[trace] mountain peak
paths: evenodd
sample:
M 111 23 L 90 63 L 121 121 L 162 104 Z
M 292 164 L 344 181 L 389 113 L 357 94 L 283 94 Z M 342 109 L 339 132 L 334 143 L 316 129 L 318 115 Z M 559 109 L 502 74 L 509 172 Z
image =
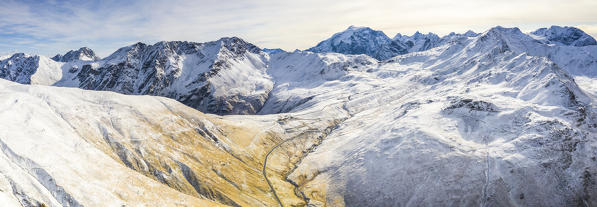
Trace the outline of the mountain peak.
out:
M 223 47 L 236 54 L 240 54 L 245 52 L 246 51 L 253 53 L 258 53 L 262 50 L 260 48 L 238 37 L 225 37 L 215 41 L 220 43 Z
M 261 50 L 268 54 L 273 54 L 287 52 L 283 50 L 284 49 L 278 48 L 264 48 Z
M 437 46 L 441 43 L 441 38 L 435 34 L 430 32 L 426 34 L 416 31 L 412 36 L 404 35 L 399 33 L 392 39 L 395 41 L 401 42 L 407 47 L 409 52 L 417 52 L 427 50 Z
M 93 52 L 90 48 L 86 47 L 82 47 L 77 50 L 78 51 L 82 51 Z
M 31 77 L 37 70 L 39 63 L 40 56 L 33 56 L 23 53 L 16 53 L 6 59 L 0 60 L 0 78 L 24 84 L 31 84 Z
M 368 27 L 354 26 L 349 26 L 347 29 L 341 32 L 337 33 L 332 36 L 336 42 L 336 43 L 340 41 L 349 42 L 352 37 L 359 37 L 368 36 L 379 37 L 383 38 L 383 36 L 388 37 L 381 31 L 374 30 Z
M 346 30 L 357 30 L 366 29 L 370 29 L 371 31 L 371 28 L 362 26 L 358 26 L 353 25 L 349 26 Z
M 443 37 L 441 38 L 445 38 L 458 37 L 475 37 L 481 34 L 479 33 L 477 33 L 471 30 L 469 30 L 464 33 L 459 33 L 451 32 Z
M 368 27 L 361 27 L 351 26 L 342 32 L 336 33 L 326 40 L 307 50 L 313 52 L 334 52 L 346 54 L 365 54 L 370 56 L 379 60 L 384 60 L 397 55 L 404 54 L 408 51 L 402 43 L 394 41 L 381 31 L 375 30 Z
M 50 59 L 59 62 L 69 62 L 78 60 L 87 61 L 95 61 L 100 59 L 101 58 L 97 57 L 94 51 L 87 47 L 82 47 L 77 50 L 71 50 L 66 53 L 65 55 L 58 54 Z
M 235 36 L 231 36 L 233 37 L 223 37 L 217 40 L 216 42 L 222 42 L 224 44 L 240 43 L 241 44 L 252 44 L 250 43 L 249 43 L 243 39 Z
M 415 37 L 421 37 L 425 35 L 421 33 L 422 32 L 417 31 L 411 36 L 413 37 L 417 38 Z
M 479 39 L 488 39 L 486 38 L 494 39 L 502 41 L 508 39 L 517 40 L 530 39 L 530 37 L 529 37 L 522 32 L 518 27 L 509 28 L 500 26 L 496 26 L 492 28 L 491 28 L 482 34 L 480 34 L 481 38 Z
M 469 30 L 462 35 L 469 37 L 474 37 L 479 35 L 479 33 L 477 33 L 471 30 Z
M 397 33 L 394 37 L 394 38 L 391 39 L 396 40 L 400 40 L 405 37 L 409 37 L 406 35 L 402 35 L 401 33 Z
M 597 41 L 592 37 L 580 29 L 573 27 L 565 26 L 563 27 L 554 25 L 549 28 L 542 28 L 530 33 L 539 38 L 547 43 L 551 43 L 559 45 L 578 46 L 597 45 Z
M 138 42 L 130 46 L 135 47 L 142 47 L 148 45 L 142 42 Z M 167 42 L 165 41 L 160 41 L 163 42 Z
M 8 58 L 10 59 L 17 58 L 26 57 L 30 56 L 24 53 L 15 53 Z
M 507 33 L 514 34 L 518 33 L 522 34 L 521 30 L 517 27 L 513 27 L 511 28 L 500 26 L 499 25 L 489 29 L 486 33 L 498 33 L 502 34 Z

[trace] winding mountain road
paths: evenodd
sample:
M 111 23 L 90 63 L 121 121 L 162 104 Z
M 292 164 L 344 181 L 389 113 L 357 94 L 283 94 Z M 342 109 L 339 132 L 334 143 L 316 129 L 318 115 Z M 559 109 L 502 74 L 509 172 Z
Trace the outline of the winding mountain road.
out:
M 300 136 L 296 136 L 289 139 L 283 141 L 279 143 L 271 149 L 269 150 L 264 159 L 264 163 L 262 171 L 263 175 L 269 186 L 274 196 L 274 197 L 281 207 L 283 207 L 284 206 L 280 200 L 270 180 L 268 179 L 266 170 L 267 164 L 268 159 L 272 152 L 277 148 L 283 144 L 287 142 L 295 139 Z
M 279 143 L 270 149 L 266 155 L 264 159 L 262 173 L 272 192 L 274 196 L 274 197 L 280 206 L 280 207 L 284 207 L 284 206 L 278 196 L 277 193 L 270 180 L 268 179 L 266 170 L 267 168 L 267 162 L 269 157 L 272 153 L 272 152 L 283 144 L 290 141 L 294 140 L 303 136 L 300 136 L 305 134 L 300 134 L 288 139 L 287 139 Z M 319 132 L 321 131 L 311 128 L 306 130 L 304 131 L 306 132 Z M 347 112 L 350 117 L 352 116 L 346 107 L 345 104 L 342 104 L 342 109 L 346 110 Z M 323 106 L 322 111 L 328 107 L 328 106 L 332 106 L 330 105 Z M 331 128 L 327 127 L 326 131 Z M 301 119 L 304 120 L 311 120 L 309 119 Z M 331 133 L 331 130 L 326 133 Z M 339 124 L 337 124 L 333 127 L 335 127 Z

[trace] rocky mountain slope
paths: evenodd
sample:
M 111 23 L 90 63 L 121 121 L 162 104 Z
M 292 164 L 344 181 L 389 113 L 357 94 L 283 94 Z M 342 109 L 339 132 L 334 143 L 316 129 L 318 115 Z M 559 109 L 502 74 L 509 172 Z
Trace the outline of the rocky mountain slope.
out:
M 334 52 L 346 54 L 365 54 L 370 56 L 379 60 L 384 60 L 398 55 L 408 53 L 408 46 L 405 45 L 398 41 L 394 41 L 387 36 L 381 31 L 377 31 L 367 27 L 361 27 L 351 26 L 344 31 L 335 34 L 328 39 L 321 42 L 314 47 L 307 50 L 308 51 L 319 53 L 326 52 Z
M 403 36 L 402 40 L 412 41 L 411 52 L 378 60 L 367 53 L 354 55 L 350 52 L 264 51 L 238 38 L 226 38 L 208 43 L 160 42 L 153 45 L 137 44 L 120 49 L 108 57 L 97 61 L 56 62 L 40 56 L 14 55 L 0 61 L 2 78 L 30 85 L 0 81 L 0 91 L 5 99 L 0 105 L 1 139 L 4 157 L 2 198 L 12 202 L 53 205 L 96 205 L 109 198 L 115 205 L 148 203 L 157 192 L 165 191 L 164 204 L 190 205 L 196 202 L 214 202 L 205 205 L 258 206 L 443 206 L 597 206 L 597 154 L 597 86 L 597 45 L 556 44 L 546 36 L 522 33 L 518 28 L 495 27 L 482 33 L 451 34 L 441 38 L 436 46 L 423 47 L 434 35 Z M 348 28 L 354 32 L 339 42 L 368 47 L 387 40 L 364 28 Z M 115 91 L 126 94 L 155 96 L 128 96 L 109 92 L 39 86 L 35 84 Z M 559 33 L 558 41 L 576 38 L 573 33 Z M 222 114 L 258 114 L 221 116 L 204 114 L 186 106 L 206 112 Z M 104 165 L 116 173 L 108 174 L 99 167 Z M 344 35 L 340 32 L 325 45 Z M 147 196 L 134 196 L 141 191 Z
M 46 57 L 42 56 L 29 55 L 22 53 L 17 53 L 4 59 L 0 59 L 0 78 L 24 84 L 30 84 L 51 85 L 53 84 L 62 78 L 63 68 L 64 63 L 58 63 Z
M 56 85 L 72 86 L 85 89 L 114 91 L 126 94 L 158 95 L 176 99 L 187 105 L 205 112 L 221 114 L 254 114 L 259 110 L 267 98 L 273 84 L 267 77 L 265 73 L 266 66 L 264 54 L 257 47 L 238 38 L 224 38 L 215 42 L 203 43 L 177 42 L 160 42 L 153 45 L 147 45 L 140 43 L 120 49 L 111 55 L 103 59 L 96 64 L 89 64 L 73 70 L 73 79 Z
M 217 41 L 205 43 L 181 42 L 161 42 L 151 45 L 139 43 L 120 49 L 104 59 L 93 61 L 89 59 L 97 59 L 92 51 L 87 48 L 71 51 L 62 57 L 70 62 L 56 62 L 44 57 L 19 54 L 1 61 L 4 69 L 0 71 L 0 77 L 22 83 L 75 87 L 93 90 L 106 90 L 127 94 L 164 96 L 175 99 L 202 112 L 221 114 L 253 114 L 269 110 L 261 108 L 270 97 L 270 93 L 277 81 L 268 71 L 277 71 L 276 67 L 286 67 L 285 63 L 271 57 L 297 53 L 308 54 L 303 52 L 297 51 L 291 53 L 280 50 L 263 50 L 238 38 L 223 38 Z M 386 59 L 407 52 L 420 52 L 456 42 L 460 39 L 472 38 L 479 35 L 471 31 L 461 34 L 452 33 L 441 38 L 432 33 L 426 34 L 416 33 L 412 36 L 398 34 L 393 41 L 382 32 L 365 27 L 351 27 L 345 31 L 337 34 L 310 50 L 322 52 L 337 52 L 347 54 L 366 54 L 378 59 Z M 589 78 L 594 76 L 594 47 L 571 47 L 564 45 L 555 45 L 541 40 L 539 36 L 532 34 L 521 34 L 518 38 L 523 41 L 521 49 L 535 56 L 544 56 L 559 64 L 575 76 L 584 88 L 592 87 L 594 82 Z M 578 32 L 561 33 L 562 38 L 569 33 L 571 39 L 577 38 Z M 390 52 L 397 48 L 390 45 L 401 45 L 404 51 L 397 53 Z M 336 43 L 353 45 L 339 51 Z M 582 37 L 589 36 L 575 28 L 565 27 L 572 31 L 580 31 Z M 310 56 L 322 60 L 326 57 Z
M 58 54 L 50 59 L 58 62 L 62 62 L 83 61 L 96 61 L 100 59 L 98 56 L 96 56 L 94 51 L 89 48 L 85 47 L 83 47 L 77 50 L 71 50 L 66 53 L 65 55 Z
M 522 34 L 518 29 L 494 28 L 475 38 L 463 39 L 450 45 L 422 53 L 415 53 L 393 58 L 388 63 L 366 71 L 354 73 L 352 80 L 368 80 L 352 90 L 343 107 L 354 114 L 323 141 L 316 151 L 308 155 L 290 177 L 316 203 L 326 203 L 333 206 L 427 206 L 444 205 L 467 206 L 471 205 L 494 206 L 591 206 L 597 204 L 594 176 L 597 172 L 595 153 L 597 125 L 595 111 L 595 98 L 584 93 L 565 70 L 547 58 L 534 56 L 516 50 L 515 34 Z
M 84 55 L 94 53 L 85 48 L 76 51 L 72 51 L 63 56 L 53 58 L 66 63 L 50 61 L 46 57 L 17 54 L 1 62 L 0 77 L 22 83 L 27 83 L 81 88 L 86 89 L 112 91 L 125 94 L 165 96 L 176 99 L 187 105 L 205 112 L 221 114 L 253 114 L 260 110 L 268 96 L 273 84 L 265 73 L 266 67 L 266 54 L 260 51 L 257 47 L 238 38 L 224 38 L 217 41 L 205 43 L 177 42 L 160 42 L 153 45 L 138 43 L 118 50 L 106 58 L 96 61 L 85 61 L 94 58 Z M 47 81 L 35 81 L 35 76 Z
M 301 119 L 315 119 L 315 113 L 294 114 L 291 119 L 276 115 L 252 117 L 221 117 L 204 114 L 170 99 L 152 96 L 128 96 L 110 92 L 100 92 L 69 88 L 23 85 L 0 79 L 0 92 L 4 97 L 0 104 L 0 118 L 3 122 L 0 133 L 0 175 L 0 199 L 3 204 L 18 206 L 95 206 L 149 205 L 170 206 L 273 206 L 277 204 L 266 182 L 262 172 L 267 172 L 269 180 L 276 185 L 276 191 L 283 203 L 298 205 L 305 201 L 294 193 L 294 186 L 285 180 L 284 173 L 293 168 L 295 162 L 303 156 L 305 150 L 322 139 L 327 128 L 335 126 L 340 116 L 331 111 L 325 116 L 331 118 L 308 124 L 308 129 Z M 284 147 L 288 152 L 270 159 L 267 166 L 263 166 L 266 153 L 274 146 L 291 137 L 299 137 Z
M 411 36 L 404 35 L 398 34 L 393 38 L 394 41 L 398 41 L 403 43 L 408 47 L 408 51 L 411 52 L 415 52 L 424 51 L 438 46 L 441 42 L 441 38 L 437 35 L 432 33 L 424 34 L 421 33 L 417 31 L 416 33 Z
M 560 45 L 577 46 L 597 45 L 597 41 L 592 37 L 581 30 L 573 27 L 568 27 L 552 26 L 549 28 L 542 28 L 535 31 L 530 34 L 532 34 L 539 37 L 543 41 L 547 43 L 551 43 Z

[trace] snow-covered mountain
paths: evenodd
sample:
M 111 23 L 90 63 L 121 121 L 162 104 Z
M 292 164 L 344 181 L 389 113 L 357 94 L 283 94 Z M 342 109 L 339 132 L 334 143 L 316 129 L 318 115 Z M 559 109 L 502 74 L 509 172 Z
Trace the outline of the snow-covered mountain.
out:
M 17 53 L 9 57 L 0 60 L 0 78 L 24 84 L 32 84 L 51 85 L 53 84 L 62 78 L 62 63 L 58 63 L 44 56 L 30 55 L 22 53 Z
M 0 61 L 0 66 L 2 70 L 0 70 L 0 77 L 7 80 L 14 81 L 20 83 L 24 83 L 28 84 L 31 83 L 31 77 L 36 71 L 38 67 L 39 60 L 39 56 L 30 56 L 23 53 L 17 53 Z
M 217 41 L 205 43 L 181 42 L 161 42 L 151 45 L 139 43 L 120 49 L 104 59 L 93 61 L 84 61 L 91 58 L 80 58 L 75 61 L 63 62 L 54 62 L 44 57 L 19 54 L 12 58 L 0 61 L 5 70 L 0 71 L 1 77 L 22 83 L 28 83 L 72 87 L 95 90 L 107 90 L 126 94 L 155 95 L 173 98 L 187 105 L 204 112 L 222 114 L 252 114 L 271 110 L 263 107 L 277 81 L 268 71 L 277 71 L 277 67 L 291 67 L 273 57 L 279 57 L 289 53 L 282 50 L 263 50 L 238 38 L 224 38 Z M 362 53 L 378 59 L 382 53 L 383 59 L 399 55 L 386 51 L 394 45 L 401 45 L 409 52 L 420 52 L 478 36 L 472 30 L 464 34 L 450 34 L 441 38 L 431 33 L 427 34 L 415 33 L 412 37 L 398 34 L 394 40 L 389 39 L 383 32 L 373 30 L 368 27 L 352 27 L 319 44 L 314 51 L 322 51 L 318 56 L 298 51 L 292 52 L 305 54 L 303 58 L 314 57 L 319 61 L 324 59 L 323 51 L 342 48 L 347 49 L 335 52 L 354 54 Z M 517 34 L 517 38 L 522 39 L 524 47 L 520 49 L 535 55 L 547 57 L 561 65 L 578 78 L 586 88 L 596 83 L 586 76 L 592 77 L 597 74 L 591 68 L 595 67 L 591 61 L 595 61 L 593 47 L 572 48 L 535 41 L 537 35 Z M 94 54 L 90 49 L 83 48 L 70 52 L 61 58 L 88 57 L 82 54 Z M 34 81 L 29 80 L 35 73 Z M 343 44 L 347 47 L 335 47 Z M 573 50 L 584 50 L 577 53 Z M 353 48 L 367 48 L 355 50 Z
M 0 91 L 5 98 L 0 104 L 0 138 L 4 154 L 1 174 L 6 178 L 0 195 L 13 202 L 56 205 L 97 204 L 109 199 L 114 205 L 148 204 L 155 192 L 165 192 L 163 204 L 182 197 L 181 205 L 197 202 L 208 202 L 236 206 L 447 206 L 597 206 L 597 154 L 597 45 L 566 45 L 543 41 L 537 33 L 525 34 L 517 28 L 494 27 L 480 34 L 472 33 L 444 35 L 434 47 L 382 58 L 366 53 L 355 55 L 332 51 L 266 52 L 238 38 L 225 38 L 208 43 L 162 42 L 150 45 L 140 43 L 122 48 L 102 60 L 42 63 L 43 57 L 20 54 L 0 61 L 3 78 L 24 83 L 106 90 L 127 94 L 165 96 L 205 112 L 224 114 L 259 114 L 238 116 L 206 115 L 170 99 L 151 96 L 130 96 L 108 92 L 29 85 L 0 81 Z M 385 41 L 386 36 L 366 28 L 351 27 L 352 33 L 339 33 L 319 44 L 331 46 L 334 38 L 347 45 L 374 47 L 368 37 Z M 408 37 L 419 49 L 427 34 Z M 134 182 L 116 186 L 121 177 L 134 178 Z M 573 39 L 574 33 L 561 33 L 559 39 Z M 105 166 L 115 173 L 108 175 L 96 166 Z M 131 185 L 146 195 L 136 197 Z M 55 75 L 59 79 L 38 80 Z M 108 192 L 98 195 L 91 192 Z
M 50 59 L 59 62 L 70 62 L 79 60 L 82 61 L 96 61 L 100 59 L 98 56 L 96 56 L 94 51 L 89 48 L 85 47 L 83 47 L 77 50 L 71 50 L 66 53 L 65 55 L 58 54 Z
M 190 106 L 205 112 L 223 114 L 253 114 L 259 111 L 267 98 L 273 84 L 265 73 L 267 55 L 255 46 L 238 38 L 223 38 L 217 41 L 205 43 L 179 42 L 159 42 L 153 45 L 138 43 L 118 50 L 104 59 L 93 61 L 96 57 L 89 57 L 85 54 L 93 54 L 93 51 L 83 48 L 76 51 L 71 51 L 57 59 L 66 63 L 56 62 L 41 56 L 31 56 L 23 54 L 16 54 L 9 58 L 1 61 L 0 77 L 21 83 L 26 83 L 83 88 L 83 89 L 112 91 L 126 94 L 155 95 L 174 98 Z M 39 78 L 45 81 L 34 81 Z
M 42 56 L 30 56 L 23 54 L 18 54 L 11 58 L 0 62 L 5 64 L 7 69 L 1 71 L 2 78 L 28 84 L 37 84 L 79 88 L 93 90 L 113 91 L 125 94 L 162 96 L 172 98 L 203 112 L 221 114 L 255 114 L 261 111 L 271 111 L 276 109 L 264 109 L 264 104 L 268 99 L 275 82 L 281 83 L 272 77 L 279 68 L 288 69 L 295 66 L 280 60 L 279 57 L 291 54 L 281 50 L 269 54 L 239 38 L 233 37 L 205 43 L 183 42 L 159 42 L 153 45 L 138 43 L 118 50 L 106 58 L 96 61 L 88 61 L 54 62 Z M 323 55 L 306 52 L 296 52 L 298 58 L 296 64 L 313 64 L 317 67 L 311 68 L 324 74 L 328 67 L 345 67 L 341 64 L 335 64 L 334 61 L 346 61 L 343 55 L 340 60 L 328 59 L 334 55 Z M 295 72 L 298 78 L 305 75 L 300 70 Z M 289 103 L 282 108 L 289 110 L 293 105 Z M 38 77 L 46 82 L 28 80 Z M 337 68 L 345 72 L 347 68 Z M 280 74 L 276 76 L 283 76 L 288 74 Z
M 453 39 L 460 37 L 473 37 L 479 35 L 470 30 L 463 34 L 452 33 L 441 38 L 437 35 L 433 33 L 424 34 L 417 32 L 410 36 L 398 33 L 392 40 L 381 31 L 377 31 L 367 27 L 361 27 L 351 26 L 344 31 L 335 34 L 330 38 L 319 43 L 314 47 L 307 50 L 318 53 L 335 52 L 345 54 L 365 54 L 370 56 L 379 60 L 385 60 L 395 56 L 413 52 L 418 52 L 428 50 L 446 43 Z
M 287 52 L 279 48 L 269 49 L 271 48 L 263 48 L 262 51 L 266 53 L 271 54 L 285 52 Z
M 330 38 L 319 43 L 314 47 L 307 50 L 308 51 L 320 53 L 325 52 L 333 52 L 345 54 L 365 54 L 370 56 L 379 60 L 384 60 L 399 55 L 407 53 L 408 51 L 407 47 L 400 42 L 394 41 L 381 31 L 374 30 L 368 27 L 361 27 L 351 26 L 344 31 L 335 34 Z
M 286 181 L 284 175 L 292 167 L 287 160 L 270 159 L 267 166 L 263 166 L 265 155 L 273 146 L 290 136 L 305 136 L 284 149 L 298 152 L 291 155 L 300 157 L 327 128 L 332 127 L 337 116 L 331 113 L 319 113 L 331 118 L 328 122 L 312 123 L 310 128 L 301 128 L 302 120 L 286 120 L 277 115 L 252 117 L 221 117 L 204 114 L 171 99 L 152 96 L 129 96 L 110 92 L 35 85 L 23 85 L 0 79 L 0 92 L 3 97 L 0 102 L 0 119 L 2 123 L 0 133 L 0 200 L 3 206 L 121 206 L 272 206 L 276 203 L 261 172 L 267 172 L 270 181 L 276 183 L 276 191 L 285 197 L 280 199 L 287 204 L 299 204 L 305 202 L 293 194 L 294 186 Z M 316 119 L 318 114 L 312 113 L 302 115 L 297 113 L 293 116 L 308 119 Z
M 273 84 L 267 77 L 266 70 L 265 55 L 257 47 L 238 38 L 223 38 L 217 41 L 205 43 L 179 42 L 159 42 L 153 45 L 139 43 L 120 49 L 109 56 L 93 64 L 88 64 L 69 70 L 74 74 L 72 79 L 56 84 L 94 90 L 106 90 L 129 94 L 158 95 L 177 99 L 183 103 L 205 112 L 221 114 L 253 114 L 259 110 L 267 98 Z
M 560 45 L 577 46 L 597 45 L 597 41 L 592 37 L 581 30 L 577 28 L 573 27 L 568 27 L 552 26 L 549 28 L 541 28 L 531 33 L 532 34 L 537 37 L 539 37 L 538 39 L 546 43 L 551 43 Z
M 597 187 L 593 179 L 597 169 L 594 152 L 597 135 L 596 99 L 587 95 L 564 69 L 546 57 L 532 56 L 520 50 L 520 30 L 497 27 L 474 38 L 466 39 L 421 53 L 413 53 L 393 58 L 389 62 L 367 70 L 352 73 L 350 78 L 341 79 L 355 86 L 328 96 L 348 94 L 342 106 L 352 115 L 323 141 L 314 153 L 309 154 L 290 176 L 313 200 L 330 205 L 365 206 L 434 206 L 438 205 L 461 206 L 550 206 L 597 205 Z
M 411 36 L 403 35 L 402 36 L 399 32 L 393 39 L 393 40 L 398 41 L 402 43 L 408 47 L 408 51 L 411 52 L 416 52 L 423 51 L 439 46 L 442 40 L 439 36 L 433 33 L 423 34 L 417 31 L 416 33 Z

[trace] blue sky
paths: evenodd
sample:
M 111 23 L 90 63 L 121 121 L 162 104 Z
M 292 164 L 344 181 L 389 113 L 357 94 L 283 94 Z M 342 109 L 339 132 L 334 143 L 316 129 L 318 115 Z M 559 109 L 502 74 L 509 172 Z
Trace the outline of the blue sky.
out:
M 396 33 L 411 34 L 416 31 L 437 33 L 443 35 L 452 31 L 463 32 L 470 29 L 479 33 L 496 25 L 511 27 L 517 26 L 525 32 L 552 25 L 576 26 L 595 37 L 597 33 L 597 0 L 505 0 L 497 1 L 475 0 L 407 0 L 379 0 L 375 1 L 347 0 L 305 0 L 297 1 L 265 0 L 256 1 L 222 0 L 217 1 L 207 0 L 185 1 L 181 0 L 161 1 L 154 0 L 132 1 L 123 0 L 81 1 L 56 0 L 52 1 L 24 1 L 0 0 L 0 55 L 16 52 L 23 52 L 48 56 L 85 46 L 92 48 L 103 58 L 119 48 L 137 42 L 153 43 L 162 40 L 182 40 L 202 42 L 215 40 L 225 36 L 238 36 L 261 47 L 280 48 L 288 50 L 305 49 L 351 25 L 368 26 L 384 32 L 392 38 Z

